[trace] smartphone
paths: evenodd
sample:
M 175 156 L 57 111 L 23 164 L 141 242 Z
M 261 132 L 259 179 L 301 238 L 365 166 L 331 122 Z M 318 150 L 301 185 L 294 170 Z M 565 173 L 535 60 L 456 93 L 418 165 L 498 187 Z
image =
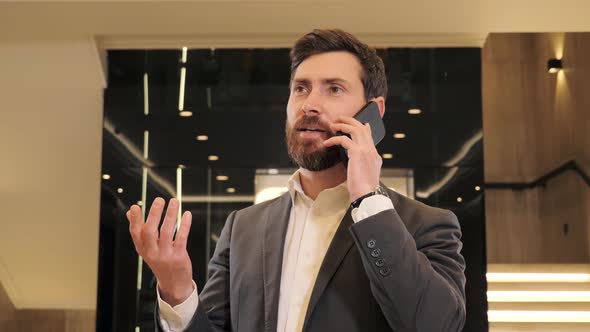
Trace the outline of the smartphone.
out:
M 371 101 L 364 106 L 354 117 L 357 120 L 363 124 L 369 123 L 370 124 L 373 141 L 376 146 L 384 137 L 385 135 L 385 128 L 384 123 L 380 115 L 378 104 L 375 102 Z M 339 145 L 340 154 L 341 158 L 345 165 L 349 164 L 348 163 L 348 157 L 346 149 Z M 344 135 L 349 137 L 351 136 L 347 134 L 342 132 L 337 132 L 337 135 Z

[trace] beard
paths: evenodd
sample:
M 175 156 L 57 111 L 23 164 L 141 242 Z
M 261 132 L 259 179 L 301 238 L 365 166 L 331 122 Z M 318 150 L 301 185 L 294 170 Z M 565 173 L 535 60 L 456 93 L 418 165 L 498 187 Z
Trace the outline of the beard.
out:
M 289 156 L 292 161 L 300 167 L 312 171 L 321 171 L 332 167 L 341 161 L 338 146 L 326 147 L 322 145 L 324 138 L 312 139 L 305 139 L 301 138 L 297 129 L 305 125 L 313 125 L 322 129 L 327 135 L 326 139 L 335 136 L 330 130 L 328 125 L 324 123 L 316 116 L 308 116 L 304 115 L 301 119 L 292 126 L 286 123 L 285 129 L 286 140 Z

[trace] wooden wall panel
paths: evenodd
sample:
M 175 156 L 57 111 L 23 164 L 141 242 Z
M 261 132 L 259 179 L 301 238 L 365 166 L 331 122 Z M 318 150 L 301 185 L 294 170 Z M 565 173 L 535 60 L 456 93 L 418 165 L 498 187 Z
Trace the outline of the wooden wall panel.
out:
M 531 181 L 570 160 L 575 160 L 590 172 L 590 33 L 490 34 L 482 51 L 482 72 L 485 182 L 522 182 Z M 529 263 L 588 262 L 590 257 L 590 191 L 580 178 L 570 172 L 548 183 L 547 187 L 520 192 L 507 190 L 486 190 L 486 226 L 488 253 L 488 263 Z M 547 59 L 563 57 L 564 70 L 556 75 L 547 73 Z M 563 232 L 566 223 L 569 232 Z

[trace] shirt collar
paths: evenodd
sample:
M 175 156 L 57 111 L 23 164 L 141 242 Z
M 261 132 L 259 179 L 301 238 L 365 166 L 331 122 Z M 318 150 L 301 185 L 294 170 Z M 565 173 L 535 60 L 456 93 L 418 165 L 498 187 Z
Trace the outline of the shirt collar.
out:
M 308 200 L 314 204 L 319 204 L 324 210 L 331 210 L 334 208 L 339 209 L 343 207 L 348 207 L 349 196 L 347 186 L 347 182 L 345 181 L 334 187 L 323 190 L 313 202 L 303 191 L 300 180 L 300 175 L 301 169 L 294 172 L 287 182 L 288 189 L 293 205 L 295 205 L 297 196 L 300 195 L 304 200 Z

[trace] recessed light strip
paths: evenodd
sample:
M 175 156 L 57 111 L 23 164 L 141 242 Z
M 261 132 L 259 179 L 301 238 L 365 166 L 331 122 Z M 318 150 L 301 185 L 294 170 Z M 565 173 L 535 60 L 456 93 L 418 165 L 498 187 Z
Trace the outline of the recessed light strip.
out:
M 579 282 L 590 282 L 590 273 L 487 273 L 486 276 L 488 282 L 566 282 L 570 283 Z
M 590 311 L 539 311 L 517 310 L 513 311 L 509 310 L 488 310 L 488 322 L 524 322 L 563 323 L 590 323 Z
M 180 78 L 179 97 L 178 110 L 183 112 L 184 108 L 184 102 L 185 88 L 186 72 L 186 68 L 182 66 L 180 73 Z
M 590 302 L 590 291 L 487 291 L 487 296 L 488 302 Z

